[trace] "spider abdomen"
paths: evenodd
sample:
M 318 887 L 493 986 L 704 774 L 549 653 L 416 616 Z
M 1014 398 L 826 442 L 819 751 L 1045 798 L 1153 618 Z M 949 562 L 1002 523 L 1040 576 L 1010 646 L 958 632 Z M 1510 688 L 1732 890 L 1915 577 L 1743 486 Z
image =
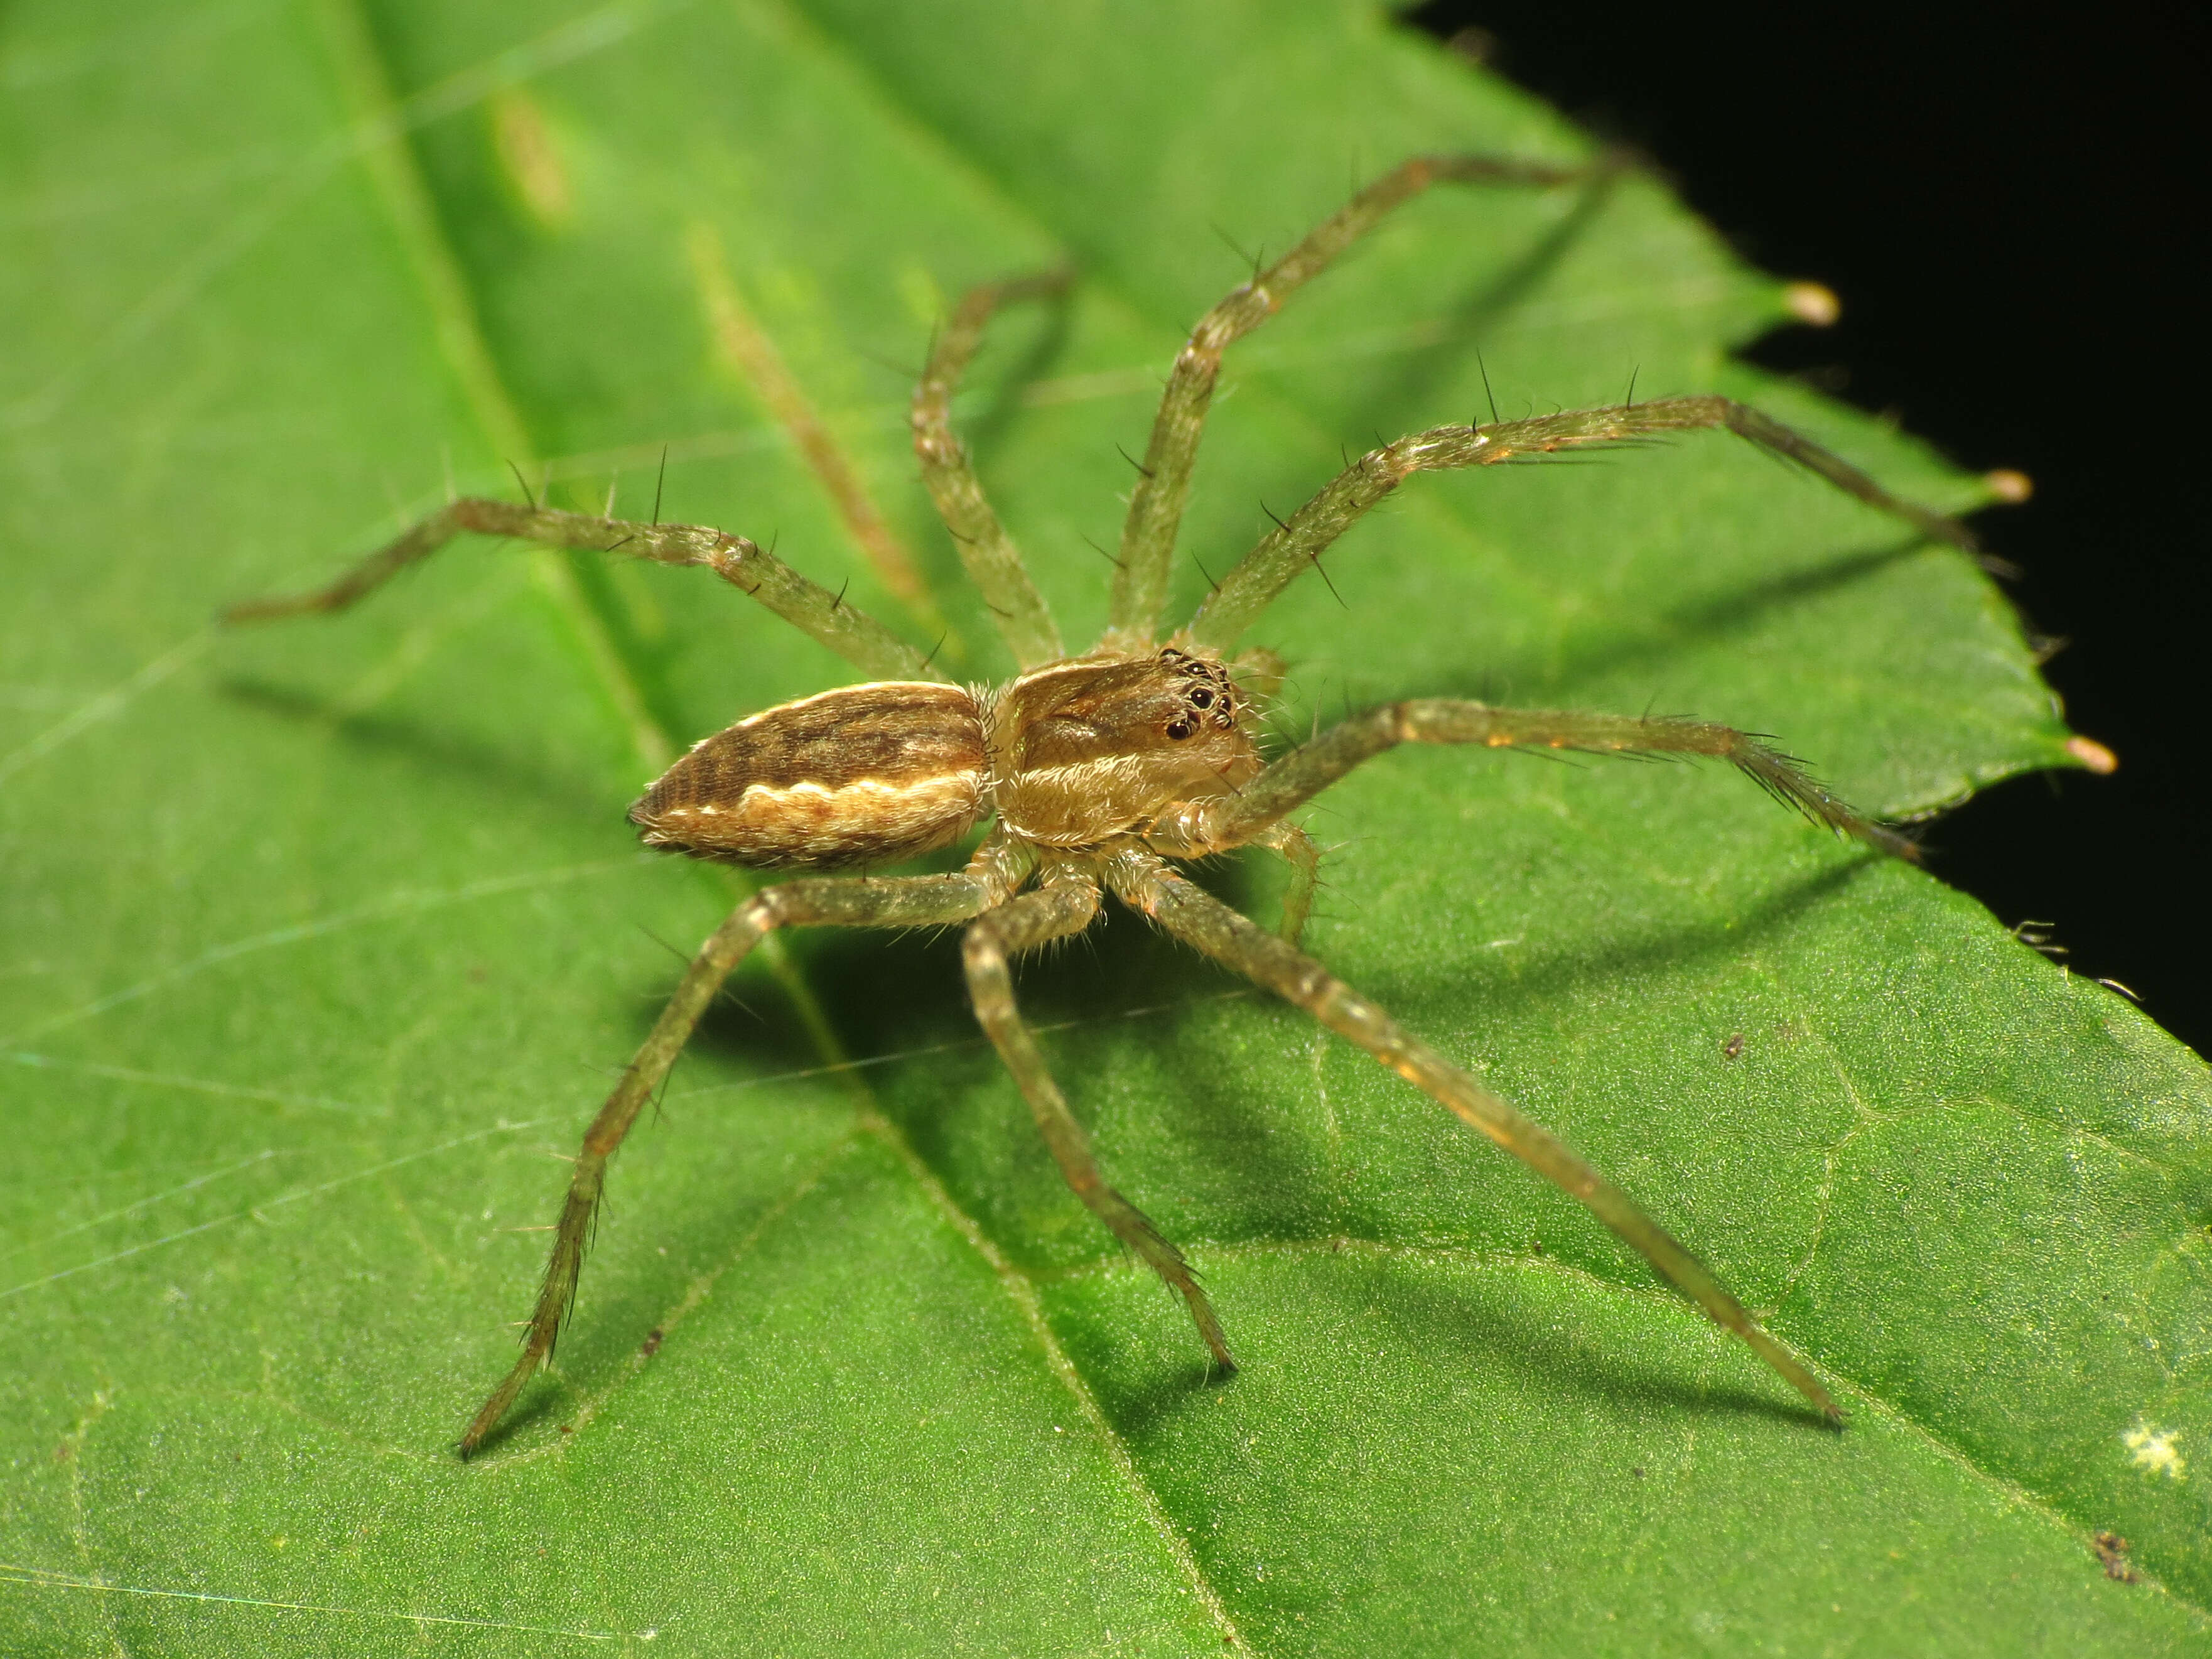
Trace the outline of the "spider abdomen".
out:
M 877 682 L 842 689 L 765 709 L 698 743 L 661 776 L 629 812 L 647 844 L 754 867 L 852 867 L 897 862 L 942 847 L 963 836 L 983 815 L 985 756 L 982 715 L 972 695 L 960 687 L 929 682 Z

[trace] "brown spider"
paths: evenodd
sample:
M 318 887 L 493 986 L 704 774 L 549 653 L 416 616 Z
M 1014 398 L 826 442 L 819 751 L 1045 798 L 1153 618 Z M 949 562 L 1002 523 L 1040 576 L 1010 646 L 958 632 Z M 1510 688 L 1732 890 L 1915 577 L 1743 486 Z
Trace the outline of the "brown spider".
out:
M 1253 702 L 1237 680 L 1274 678 L 1267 653 L 1224 656 L 1275 596 L 1407 476 L 1698 428 L 1725 428 L 1939 539 L 1973 550 L 1972 535 L 1953 520 L 1893 497 L 1861 471 L 1752 409 L 1712 395 L 1418 432 L 1364 454 L 1248 553 L 1164 644 L 1158 637 L 1177 529 L 1221 356 L 1393 208 L 1439 180 L 1556 185 L 1590 171 L 1474 157 L 1414 157 L 1383 177 L 1201 319 L 1175 362 L 1122 531 L 1107 632 L 1091 649 L 1072 657 L 949 425 L 951 396 L 999 307 L 1057 289 L 1062 272 L 988 285 L 968 293 L 935 342 L 911 409 L 915 448 L 930 494 L 1020 668 L 1001 689 L 957 685 L 881 625 L 742 537 L 699 526 L 638 523 L 477 498 L 456 500 L 319 592 L 235 606 L 231 622 L 341 610 L 464 531 L 708 568 L 869 675 L 869 681 L 766 709 L 697 744 L 630 809 L 647 843 L 756 869 L 850 871 L 915 858 L 996 820 L 964 868 L 950 875 L 805 877 L 756 891 L 709 937 L 584 1139 L 521 1356 L 460 1438 L 464 1456 L 480 1445 L 551 1350 L 573 1301 L 607 1164 L 726 977 L 770 929 L 801 924 L 902 928 L 964 923 L 964 967 L 976 1016 L 1016 1080 L 1068 1183 L 1100 1220 L 1182 1296 L 1216 1361 L 1235 1363 L 1206 1295 L 1179 1249 L 1106 1180 L 1016 1008 L 1009 959 L 1089 927 L 1107 890 L 1179 939 L 1313 1015 L 1573 1196 L 1833 1419 L 1837 1407 L 1796 1354 L 1765 1332 L 1705 1267 L 1589 1164 L 1296 948 L 1311 898 L 1317 854 L 1287 816 L 1364 761 L 1408 741 L 1723 757 L 1813 821 L 1909 859 L 1911 844 L 1854 812 L 1785 756 L 1732 727 L 1679 720 L 1498 708 L 1468 700 L 1415 699 L 1366 710 L 1270 763 L 1259 751 Z M 1271 933 L 1188 881 L 1174 864 L 1252 844 L 1273 848 L 1293 872 L 1280 934 Z

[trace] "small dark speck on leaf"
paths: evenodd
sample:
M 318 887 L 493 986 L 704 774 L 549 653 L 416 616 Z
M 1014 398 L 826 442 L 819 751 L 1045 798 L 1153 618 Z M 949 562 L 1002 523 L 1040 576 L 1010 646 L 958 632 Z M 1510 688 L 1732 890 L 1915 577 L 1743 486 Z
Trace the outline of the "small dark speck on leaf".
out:
M 1722 1052 L 1724 1060 L 1733 1060 L 1741 1054 L 1746 1045 L 1746 1039 L 1743 1034 L 1736 1033 L 1729 1037 L 1723 1045 Z
M 2112 1531 L 2105 1530 L 2094 1534 L 2093 1548 L 2108 1578 L 2123 1583 L 2136 1583 L 2139 1576 L 2127 1559 L 2128 1540 Z
M 654 1328 L 649 1331 L 641 1346 L 641 1352 L 643 1357 L 650 1358 L 657 1352 L 664 1339 L 664 1333 L 659 1328 Z
M 1638 1479 L 1644 1479 L 1646 1475 L 1646 1471 L 1644 1468 L 1638 1466 L 1632 1468 L 1632 1474 Z
M 573 1425 L 565 1424 L 559 1425 L 558 1432 L 563 1435 L 570 1435 L 574 1431 Z
M 71 1454 L 71 1447 L 65 1442 L 57 1446 L 53 1455 L 54 1461 L 58 1462 L 64 1462 L 70 1460 Z

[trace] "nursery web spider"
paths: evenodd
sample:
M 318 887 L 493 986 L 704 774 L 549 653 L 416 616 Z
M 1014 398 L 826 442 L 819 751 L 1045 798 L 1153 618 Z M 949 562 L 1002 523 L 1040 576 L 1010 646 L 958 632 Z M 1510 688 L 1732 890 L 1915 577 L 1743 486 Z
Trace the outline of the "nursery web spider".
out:
M 1271 761 L 1262 756 L 1249 681 L 1272 678 L 1267 653 L 1227 655 L 1273 599 L 1407 477 L 1704 428 L 1725 428 L 1936 538 L 1972 550 L 1973 538 L 1954 520 L 1893 496 L 1862 471 L 1753 410 L 1719 396 L 1692 396 L 1416 432 L 1360 456 L 1232 567 L 1188 621 L 1162 641 L 1159 624 L 1193 464 L 1223 356 L 1393 209 L 1438 181 L 1553 186 L 1590 176 L 1588 170 L 1476 157 L 1417 156 L 1389 172 L 1204 315 L 1176 358 L 1153 426 L 1120 543 L 1106 633 L 1072 656 L 949 422 L 951 396 L 996 309 L 1060 287 L 1059 272 L 983 286 L 967 294 L 937 337 L 910 410 L 915 447 L 929 493 L 1019 668 L 999 688 L 957 685 L 879 623 L 743 537 L 706 527 L 629 521 L 478 498 L 455 500 L 319 592 L 234 606 L 231 622 L 341 611 L 463 531 L 708 568 L 856 666 L 867 681 L 756 713 L 694 746 L 629 810 L 647 843 L 759 870 L 855 871 L 912 859 L 991 825 L 966 867 L 949 875 L 801 875 L 747 896 L 707 940 L 583 1139 L 522 1353 L 461 1437 L 464 1456 L 479 1446 L 550 1353 L 573 1299 L 608 1164 L 726 979 L 770 929 L 803 925 L 902 928 L 963 924 L 965 973 L 976 1016 L 1019 1087 L 1066 1180 L 1099 1220 L 1182 1296 L 1216 1362 L 1234 1364 L 1208 1298 L 1181 1251 L 1108 1181 L 1017 1009 L 1007 965 L 1018 955 L 1091 927 L 1104 890 L 1359 1047 L 1582 1203 L 1714 1320 L 1738 1335 L 1824 1414 L 1840 1415 L 1822 1384 L 1692 1255 L 1571 1149 L 1297 948 L 1314 886 L 1316 849 L 1287 817 L 1360 763 L 1405 742 L 1721 757 L 1814 823 L 1909 860 L 1911 843 L 1852 811 L 1788 756 L 1732 727 L 1685 720 L 1501 708 L 1460 699 L 1416 698 L 1366 710 Z M 1266 930 L 1187 880 L 1176 864 L 1251 844 L 1274 849 L 1292 870 L 1280 933 Z

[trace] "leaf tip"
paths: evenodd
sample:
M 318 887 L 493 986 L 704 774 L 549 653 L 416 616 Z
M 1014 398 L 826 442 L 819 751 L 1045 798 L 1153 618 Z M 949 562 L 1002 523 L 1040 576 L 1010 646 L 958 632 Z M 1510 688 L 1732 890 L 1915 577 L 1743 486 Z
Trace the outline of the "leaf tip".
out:
M 2085 769 L 2097 775 L 2109 775 L 2117 770 L 2119 763 L 2117 755 L 2107 746 L 2090 738 L 2077 734 L 2069 738 L 2063 746 L 2066 752 Z
M 1801 279 L 1786 284 L 1782 295 L 1784 307 L 1796 320 L 1812 327 L 1826 328 L 1837 323 L 1841 314 L 1840 300 L 1834 291 L 1821 283 Z

